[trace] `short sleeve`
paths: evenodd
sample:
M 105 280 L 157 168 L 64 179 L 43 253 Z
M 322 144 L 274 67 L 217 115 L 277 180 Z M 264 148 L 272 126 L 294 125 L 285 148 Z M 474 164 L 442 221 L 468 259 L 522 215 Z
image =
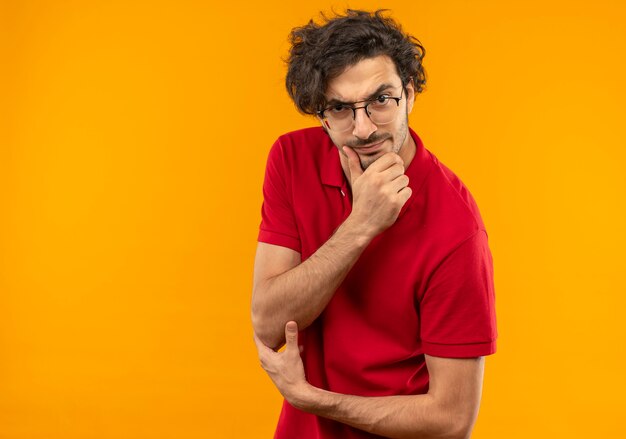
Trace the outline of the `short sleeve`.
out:
M 270 151 L 267 162 L 263 188 L 263 203 L 261 211 L 262 219 L 257 241 L 286 247 L 301 253 L 301 246 L 293 209 L 291 188 L 289 183 L 290 177 L 283 148 L 279 140 L 273 146 Z
M 431 276 L 427 288 L 420 301 L 421 336 L 424 353 L 433 356 L 457 358 L 465 358 L 489 355 L 495 353 L 497 334 L 495 308 L 495 297 L 493 279 L 493 263 L 486 232 L 479 230 L 453 250 L 442 262 Z

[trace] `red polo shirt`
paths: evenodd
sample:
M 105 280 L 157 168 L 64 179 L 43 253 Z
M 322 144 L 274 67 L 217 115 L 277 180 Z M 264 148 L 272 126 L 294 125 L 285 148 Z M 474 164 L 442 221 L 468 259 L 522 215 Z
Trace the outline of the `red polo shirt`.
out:
M 299 342 L 304 348 L 302 356 L 307 378 L 312 385 L 335 392 L 364 396 L 420 394 L 428 392 L 428 375 L 423 354 L 442 357 L 477 357 L 494 353 L 496 348 L 496 328 L 492 262 L 485 229 L 476 204 L 465 185 L 427 149 L 411 129 L 411 134 L 417 146 L 416 155 L 406 170 L 412 194 L 395 223 L 375 238 L 361 255 L 319 318 L 299 334 Z M 280 137 L 271 149 L 267 163 L 259 241 L 290 248 L 299 252 L 304 261 L 324 244 L 351 212 L 351 192 L 340 163 L 338 150 L 320 126 L 293 132 Z M 370 438 L 375 436 L 340 423 L 299 411 L 285 401 L 276 432 L 276 438 Z

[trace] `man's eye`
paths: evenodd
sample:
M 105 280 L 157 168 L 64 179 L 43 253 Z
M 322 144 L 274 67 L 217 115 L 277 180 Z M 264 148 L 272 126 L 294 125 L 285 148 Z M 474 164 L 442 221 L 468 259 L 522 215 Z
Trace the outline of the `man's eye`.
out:
M 347 110 L 349 108 L 344 105 L 337 105 L 330 107 L 330 111 L 334 113 L 340 113 Z
M 377 104 L 384 104 L 388 102 L 390 96 L 388 95 L 381 95 L 377 97 L 374 102 Z

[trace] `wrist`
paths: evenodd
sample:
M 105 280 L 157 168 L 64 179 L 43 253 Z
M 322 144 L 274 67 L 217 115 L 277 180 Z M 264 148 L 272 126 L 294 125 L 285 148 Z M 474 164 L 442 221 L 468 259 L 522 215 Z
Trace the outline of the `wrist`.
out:
M 317 394 L 318 389 L 305 381 L 302 387 L 289 398 L 288 397 L 288 401 L 293 407 L 303 411 L 308 412 L 312 410 L 316 406 Z
M 360 247 L 365 248 L 377 234 L 375 230 L 374 230 L 365 223 L 357 219 L 351 213 L 342 225 L 342 226 L 351 241 L 356 243 Z

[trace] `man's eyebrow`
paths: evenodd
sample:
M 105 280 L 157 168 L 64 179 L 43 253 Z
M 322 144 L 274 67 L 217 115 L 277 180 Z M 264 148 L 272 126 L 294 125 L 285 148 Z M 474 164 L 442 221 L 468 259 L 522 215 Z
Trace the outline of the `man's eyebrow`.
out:
M 385 90 L 394 88 L 394 86 L 390 84 L 382 84 L 365 100 L 371 100 L 375 99 Z
M 378 88 L 365 99 L 362 101 L 356 101 L 360 102 L 369 101 L 375 99 L 380 95 L 380 93 L 388 89 L 392 89 L 395 87 L 391 84 L 381 84 Z M 329 100 L 328 100 L 326 104 L 331 106 L 334 105 L 339 105 L 352 104 L 355 102 L 347 102 L 334 98 Z

